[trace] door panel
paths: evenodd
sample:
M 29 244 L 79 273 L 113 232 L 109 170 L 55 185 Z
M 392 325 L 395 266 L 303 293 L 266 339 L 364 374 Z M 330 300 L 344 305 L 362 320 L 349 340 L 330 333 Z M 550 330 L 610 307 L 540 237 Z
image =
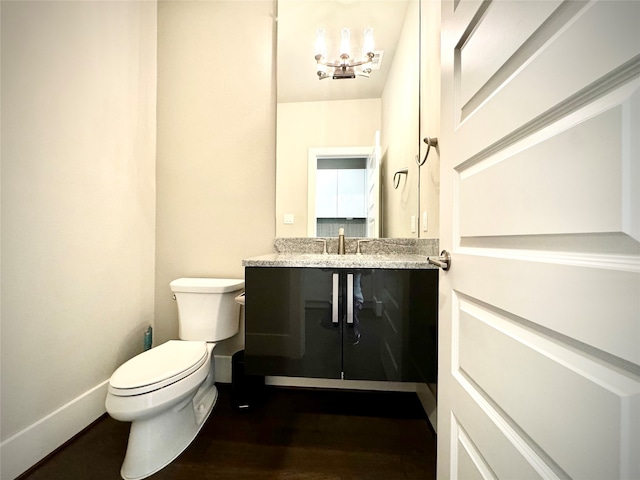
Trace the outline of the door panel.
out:
M 457 478 L 466 480 L 466 473 L 476 469 L 483 479 L 519 479 L 517 480 L 567 478 L 566 474 L 559 473 L 557 468 L 538 450 L 532 447 L 522 432 L 506 421 L 501 413 L 476 392 L 471 392 L 467 398 L 461 398 L 461 407 L 458 415 L 452 415 L 450 424 L 451 440 L 450 463 L 447 467 L 447 477 L 440 473 L 438 478 Z M 469 460 L 473 462 L 474 468 L 469 465 Z
M 570 255 L 554 252 L 526 252 L 503 249 L 460 249 L 456 257 L 456 266 L 465 269 L 465 275 L 456 276 L 452 285 L 455 290 L 494 306 L 522 322 L 534 322 L 537 329 L 549 329 L 559 338 L 565 336 L 585 344 L 581 348 L 593 347 L 599 350 L 598 354 L 605 356 L 609 354 L 636 364 L 640 363 L 640 352 L 638 346 L 640 331 L 638 315 L 638 295 L 640 283 L 636 265 L 632 264 L 614 263 L 616 257 L 590 258 L 594 255 Z M 606 324 L 615 321 L 615 335 L 605 334 L 613 329 Z
M 438 478 L 640 478 L 640 280 L 640 88 L 640 2 L 613 1 L 575 2 L 460 1 L 442 3 L 442 122 L 439 143 L 441 163 L 441 247 L 452 252 L 452 269 L 440 274 L 438 438 Z
M 640 189 L 640 176 L 630 177 L 622 162 L 612 162 L 611 158 L 624 159 L 637 149 L 638 135 L 631 134 L 634 120 L 627 113 L 640 110 L 640 82 L 633 82 L 615 90 L 605 98 L 558 121 L 508 148 L 468 165 L 458 167 L 460 198 L 459 208 L 461 237 L 508 235 L 577 234 L 600 232 L 635 232 L 640 218 L 637 212 L 625 211 L 628 200 L 621 195 L 626 181 L 630 183 L 628 192 Z M 582 188 L 572 190 L 571 185 L 579 184 Z
M 456 444 L 452 447 L 457 459 L 456 466 L 456 475 L 461 478 L 472 480 L 478 479 L 479 480 L 486 478 L 494 479 L 495 475 L 491 472 L 473 444 L 463 430 L 457 426 L 457 431 Z
M 640 385 L 611 366 L 602 365 L 591 358 L 557 343 L 553 339 L 502 316 L 497 312 L 461 297 L 458 312 L 454 314 L 453 343 L 459 347 L 453 351 L 453 375 L 464 377 L 460 382 L 501 407 L 505 417 L 525 431 L 533 443 L 546 452 L 560 464 L 572 478 L 608 478 L 611 472 L 616 470 L 620 458 L 631 443 L 630 433 L 623 422 L 629 421 L 624 412 L 640 398 Z M 569 391 L 576 402 L 561 402 L 556 394 L 561 391 Z M 597 469 L 581 460 L 584 455 L 598 459 Z M 573 434 L 581 430 L 599 433 L 573 438 Z M 524 374 L 526 381 L 520 381 Z
M 564 109 L 570 110 L 589 103 L 599 96 L 610 91 L 613 85 L 637 77 L 637 60 L 640 31 L 638 27 L 638 3 L 633 1 L 564 2 L 547 21 L 527 46 L 508 59 L 500 71 L 480 91 L 474 105 L 463 104 L 461 91 L 463 80 L 459 57 L 460 51 L 470 35 L 479 35 L 477 28 L 491 9 L 510 3 L 517 5 L 528 2 L 497 1 L 481 3 L 487 6 L 485 14 L 470 18 L 469 12 L 464 8 L 467 2 L 461 2 L 452 19 L 452 27 L 442 34 L 446 36 L 452 33 L 452 38 L 443 37 L 443 48 L 449 48 L 443 55 L 454 55 L 455 62 L 450 73 L 455 81 L 451 106 L 454 110 L 454 125 L 458 134 L 470 137 L 465 141 L 448 146 L 456 152 L 457 163 L 466 161 L 485 148 L 499 141 L 507 142 L 526 135 L 555 119 Z M 504 108 L 513 106 L 506 115 Z M 503 42 L 508 43 L 510 38 L 502 38 Z M 476 23 L 464 24 L 473 19 Z
M 470 104 L 478 99 L 490 84 L 491 79 L 502 69 L 509 65 L 509 59 L 530 40 L 535 33 L 562 2 L 556 1 L 546 1 L 542 4 L 538 1 L 518 2 L 502 2 L 488 7 L 488 3 L 480 5 L 479 13 L 483 14 L 482 18 L 478 18 L 470 24 L 477 26 L 477 30 L 470 34 L 459 50 L 461 88 L 460 93 L 463 110 L 468 109 Z M 491 56 L 485 53 L 491 51 Z M 504 38 L 510 40 L 505 43 Z

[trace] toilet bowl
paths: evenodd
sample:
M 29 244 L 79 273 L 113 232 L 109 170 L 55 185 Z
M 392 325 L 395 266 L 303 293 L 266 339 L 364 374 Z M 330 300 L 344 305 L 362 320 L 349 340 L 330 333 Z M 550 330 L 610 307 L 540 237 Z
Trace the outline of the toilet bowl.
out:
M 146 478 L 172 462 L 194 439 L 211 413 L 217 399 L 213 354 L 215 342 L 233 336 L 239 329 L 239 306 L 234 299 L 244 286 L 244 281 L 233 279 L 178 279 L 170 284 L 178 304 L 180 337 L 189 336 L 189 340 L 171 340 L 133 358 L 118 368 L 110 378 L 106 402 L 106 411 L 116 420 L 131 422 L 127 451 L 121 470 L 122 479 L 129 480 Z

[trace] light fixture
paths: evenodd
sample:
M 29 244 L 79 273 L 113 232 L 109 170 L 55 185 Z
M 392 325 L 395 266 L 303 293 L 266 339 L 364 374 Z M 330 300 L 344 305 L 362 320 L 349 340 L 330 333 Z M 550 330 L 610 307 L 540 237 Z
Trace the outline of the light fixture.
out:
M 351 59 L 350 29 L 344 27 L 341 32 L 340 53 L 339 60 L 332 62 L 326 62 L 326 56 L 325 29 L 318 29 L 316 33 L 316 53 L 315 57 L 317 64 L 317 74 L 319 79 L 331 78 L 336 79 L 343 79 L 354 78 L 357 76 L 369 77 L 371 70 L 371 64 L 375 55 L 374 50 L 373 29 L 369 27 L 364 30 L 364 39 L 361 60 Z

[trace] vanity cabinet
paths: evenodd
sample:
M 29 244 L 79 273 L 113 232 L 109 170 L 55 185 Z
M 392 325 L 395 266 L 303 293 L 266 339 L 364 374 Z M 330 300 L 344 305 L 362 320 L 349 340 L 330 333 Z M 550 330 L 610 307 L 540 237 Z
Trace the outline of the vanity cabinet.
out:
M 435 382 L 437 370 L 437 312 L 438 270 L 259 267 L 246 267 L 245 272 L 246 306 L 245 371 L 249 374 L 357 380 Z

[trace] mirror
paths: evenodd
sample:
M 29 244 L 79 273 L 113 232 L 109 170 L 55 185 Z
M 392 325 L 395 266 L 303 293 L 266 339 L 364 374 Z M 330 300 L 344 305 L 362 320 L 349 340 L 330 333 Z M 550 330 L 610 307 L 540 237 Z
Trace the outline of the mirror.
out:
M 418 168 L 415 160 L 419 150 L 419 85 L 420 63 L 419 33 L 420 29 L 419 0 L 278 0 L 277 45 L 277 122 L 276 237 L 337 236 L 339 227 L 344 226 L 348 236 L 407 238 L 417 237 L 418 195 Z M 365 31 L 369 27 L 373 28 L 375 58 L 369 78 L 359 77 L 347 79 L 318 79 L 315 55 L 316 30 L 324 28 L 328 62 L 339 56 L 341 29 L 350 28 L 352 57 L 359 57 Z M 408 173 L 397 176 L 398 184 L 395 189 L 394 174 L 402 169 Z M 333 212 L 325 212 L 327 203 L 338 204 Z

